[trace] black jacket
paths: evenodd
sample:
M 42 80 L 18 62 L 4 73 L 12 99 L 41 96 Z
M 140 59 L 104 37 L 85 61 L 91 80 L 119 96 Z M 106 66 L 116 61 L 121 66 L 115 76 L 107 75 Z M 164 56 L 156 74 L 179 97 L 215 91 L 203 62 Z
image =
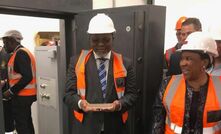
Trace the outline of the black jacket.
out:
M 166 75 L 168 76 L 181 74 L 182 72 L 180 68 L 180 64 L 181 54 L 180 52 L 175 52 L 177 53 L 172 54 L 170 58 L 170 64 L 168 68 L 168 71 Z
M 28 54 L 24 50 L 20 49 L 21 50 L 18 50 L 15 57 L 14 66 L 14 71 L 22 75 L 21 79 L 12 87 L 10 87 L 11 91 L 14 93 L 15 97 L 16 95 L 20 90 L 24 89 L 28 83 L 30 83 L 33 78 L 32 73 L 31 60 Z M 34 96 L 18 96 L 20 97 L 27 98 L 28 102 L 29 100 L 31 101 L 35 101 L 36 99 L 36 95 L 32 95 Z M 18 49 L 24 46 L 21 46 L 16 49 Z
M 10 55 L 5 52 L 4 48 L 2 48 L 2 50 L 0 52 L 0 80 L 5 80 L 8 78 L 7 75 L 8 77 L 7 72 L 7 65 Z M 4 86 L 3 84 L 3 87 L 1 87 L 3 92 L 7 90 L 9 87 L 9 85 L 7 81 Z
M 122 113 L 128 110 L 132 107 L 138 97 L 138 93 L 136 87 L 136 82 L 135 73 L 131 61 L 125 58 L 123 60 L 125 67 L 127 71 L 127 76 L 128 77 L 124 78 L 125 82 L 125 93 L 123 98 L 119 101 L 122 103 L 122 107 L 121 111 L 115 112 L 94 112 L 84 113 L 84 119 L 82 124 L 75 120 L 73 126 L 73 132 L 76 134 L 98 134 L 101 130 L 103 122 L 104 124 L 104 128 L 105 134 L 127 134 L 126 127 L 122 121 Z M 118 99 L 116 91 L 114 84 L 113 71 L 113 54 L 111 57 L 109 64 L 108 78 L 107 79 L 106 97 L 104 100 L 102 95 L 101 86 L 98 75 L 97 70 L 96 62 L 93 53 L 89 59 L 86 65 L 86 100 L 90 103 L 111 103 Z M 79 109 L 78 104 L 80 97 L 77 93 L 77 88 L 76 83 L 77 81 L 75 71 L 76 60 L 73 58 L 71 58 L 67 76 L 66 91 L 64 98 L 64 102 L 73 109 L 83 112 Z

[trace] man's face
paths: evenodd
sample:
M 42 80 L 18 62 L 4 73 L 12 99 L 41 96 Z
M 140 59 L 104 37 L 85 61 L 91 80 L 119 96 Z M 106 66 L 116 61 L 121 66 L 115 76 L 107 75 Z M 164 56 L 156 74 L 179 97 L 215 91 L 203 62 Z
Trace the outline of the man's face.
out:
M 185 79 L 190 81 L 194 80 L 199 79 L 200 75 L 201 75 L 203 66 L 205 66 L 206 63 L 204 59 L 203 61 L 198 53 L 196 53 L 189 51 L 183 51 L 181 54 L 180 66 L 183 76 L 184 74 Z
M 10 38 L 3 38 L 4 48 L 7 53 L 12 53 L 14 51 L 14 47 L 13 40 Z
M 113 38 L 113 34 L 111 33 L 109 34 L 91 34 L 90 37 L 90 43 L 91 47 L 98 56 L 103 57 L 112 49 Z
M 219 55 L 220 56 L 216 57 L 220 59 L 221 57 L 221 40 L 216 40 L 217 48 L 217 50 Z
M 186 39 L 188 36 L 190 34 L 196 31 L 193 24 L 189 24 L 191 25 L 186 25 L 181 27 L 181 38 L 180 36 L 181 40 L 180 42 L 182 43 L 180 44 L 185 44 L 186 43 Z

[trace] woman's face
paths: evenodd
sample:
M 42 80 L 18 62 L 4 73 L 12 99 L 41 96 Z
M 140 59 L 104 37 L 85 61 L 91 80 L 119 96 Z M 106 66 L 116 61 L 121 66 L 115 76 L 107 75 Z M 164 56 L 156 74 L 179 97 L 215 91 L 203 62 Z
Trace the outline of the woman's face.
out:
M 199 79 L 202 74 L 205 73 L 205 67 L 206 67 L 208 63 L 207 64 L 206 59 L 201 59 L 200 55 L 197 53 L 189 51 L 183 51 L 181 54 L 180 67 L 182 71 L 183 76 L 184 74 L 185 79 L 190 81 Z

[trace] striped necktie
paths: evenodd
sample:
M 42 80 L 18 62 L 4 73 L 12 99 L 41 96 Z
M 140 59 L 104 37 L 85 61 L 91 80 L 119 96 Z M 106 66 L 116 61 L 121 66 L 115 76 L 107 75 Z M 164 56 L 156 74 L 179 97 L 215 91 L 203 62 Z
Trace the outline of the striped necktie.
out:
M 100 62 L 98 70 L 100 81 L 102 88 L 103 97 L 104 99 L 106 94 L 106 90 L 107 82 L 106 77 L 105 62 L 106 59 L 99 59 Z

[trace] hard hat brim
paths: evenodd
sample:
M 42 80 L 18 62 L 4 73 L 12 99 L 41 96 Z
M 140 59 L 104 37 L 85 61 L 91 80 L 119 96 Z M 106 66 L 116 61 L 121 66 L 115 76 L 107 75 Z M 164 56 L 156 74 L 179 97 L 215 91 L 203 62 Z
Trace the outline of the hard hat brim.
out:
M 203 53 L 207 53 L 209 55 L 216 57 L 220 56 L 219 55 L 218 53 L 215 54 L 201 49 L 197 49 L 187 48 L 181 49 L 183 48 L 176 50 L 176 52 L 189 51 L 193 51 L 191 52 L 197 51 L 201 51 Z
M 87 33 L 90 34 L 104 34 L 115 33 L 116 31 L 116 30 L 104 31 L 106 32 L 100 31 L 92 31 L 88 30 Z

